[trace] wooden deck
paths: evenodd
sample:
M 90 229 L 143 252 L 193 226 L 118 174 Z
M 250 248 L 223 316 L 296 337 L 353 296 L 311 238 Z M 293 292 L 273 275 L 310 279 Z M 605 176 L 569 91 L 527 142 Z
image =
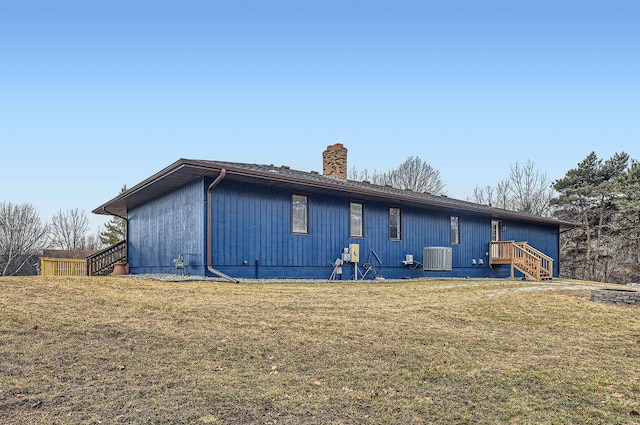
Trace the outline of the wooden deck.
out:
M 527 242 L 505 241 L 494 241 L 490 243 L 490 256 L 489 260 L 491 265 L 496 264 L 511 264 L 511 278 L 515 277 L 513 272 L 517 269 L 525 275 L 537 281 L 550 281 L 553 277 L 553 259 L 540 251 L 530 246 Z

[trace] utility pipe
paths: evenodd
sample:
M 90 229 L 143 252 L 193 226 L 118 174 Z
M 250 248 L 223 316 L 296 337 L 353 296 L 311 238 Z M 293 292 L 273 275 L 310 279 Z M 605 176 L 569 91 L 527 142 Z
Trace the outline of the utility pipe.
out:
M 212 263 L 212 229 L 213 225 L 212 202 L 212 190 L 226 177 L 226 171 L 223 167 L 218 177 L 209 185 L 207 192 L 207 266 L 208 271 L 224 279 L 234 283 L 239 283 L 239 281 L 213 268 Z
M 102 207 L 102 210 L 107 213 L 112 215 L 113 216 L 123 219 L 125 222 L 125 226 L 126 232 L 124 235 L 124 240 L 126 243 L 125 258 L 127 259 L 127 263 L 129 258 L 128 251 L 129 230 L 128 219 L 127 217 L 123 217 L 115 213 L 108 211 L 106 207 Z M 88 268 L 91 270 L 87 270 L 91 276 L 93 272 L 92 266 L 94 264 L 89 264 Z

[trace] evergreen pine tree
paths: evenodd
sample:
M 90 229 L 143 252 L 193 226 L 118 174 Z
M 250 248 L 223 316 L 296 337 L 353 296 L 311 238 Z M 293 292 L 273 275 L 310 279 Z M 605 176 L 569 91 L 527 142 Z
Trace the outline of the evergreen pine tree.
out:
M 554 183 L 554 188 L 560 195 L 554 200 L 557 207 L 555 215 L 559 218 L 582 224 L 568 234 L 563 234 L 562 242 L 561 263 L 568 267 L 570 276 L 591 280 L 610 281 L 616 272 L 619 264 L 616 258 L 618 254 L 617 236 L 615 226 L 620 214 L 614 201 L 617 195 L 615 189 L 625 173 L 629 160 L 628 153 L 617 153 L 605 162 L 598 158 L 595 152 L 591 152 L 577 167 L 568 171 L 565 176 Z
M 620 212 L 620 216 L 616 224 L 617 226 L 620 242 L 620 250 L 623 257 L 621 261 L 624 267 L 622 279 L 633 282 L 640 282 L 640 162 L 633 160 L 628 170 L 620 180 L 616 186 L 616 193 L 617 197 L 614 201 Z
M 126 238 L 127 228 L 127 224 L 125 219 L 119 217 L 113 216 L 110 221 L 105 224 L 105 229 L 99 235 L 101 243 L 108 246 L 118 243 Z M 119 193 L 124 193 L 127 189 L 126 185 L 124 185 Z

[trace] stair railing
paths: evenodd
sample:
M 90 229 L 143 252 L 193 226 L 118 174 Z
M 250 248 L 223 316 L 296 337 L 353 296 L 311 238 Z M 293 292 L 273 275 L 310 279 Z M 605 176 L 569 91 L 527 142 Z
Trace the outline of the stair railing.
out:
M 490 243 L 490 260 L 491 264 L 511 264 L 511 277 L 514 278 L 514 267 L 526 275 L 537 281 L 548 280 L 552 278 L 553 274 L 553 259 L 547 255 L 529 245 L 527 242 L 504 241 L 495 241 Z
M 525 242 L 519 242 L 515 244 L 519 246 L 527 253 L 528 257 L 529 256 L 536 259 L 537 266 L 539 270 L 539 278 L 549 277 L 553 277 L 553 258 L 536 249 Z
M 87 257 L 87 274 L 90 276 L 101 275 L 105 275 L 109 273 L 113 265 L 118 262 L 127 262 L 127 246 L 126 239 L 101 250 Z

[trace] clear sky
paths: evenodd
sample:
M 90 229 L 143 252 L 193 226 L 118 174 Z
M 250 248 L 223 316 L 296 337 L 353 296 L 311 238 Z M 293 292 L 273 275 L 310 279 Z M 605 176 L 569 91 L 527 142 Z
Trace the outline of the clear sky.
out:
M 322 169 L 321 155 L 326 146 L 341 141 L 348 149 L 349 168 L 387 171 L 411 156 L 419 156 L 441 172 L 447 195 L 465 200 L 476 185 L 492 184 L 508 176 L 511 163 L 531 161 L 552 180 L 560 178 L 593 150 L 603 159 L 623 150 L 640 160 L 640 0 L 432 1 L 265 1 L 1 0 L 0 5 L 0 201 L 32 204 L 46 222 L 59 210 L 78 208 L 90 214 L 95 232 L 107 220 L 89 212 L 118 194 L 123 185 L 132 186 L 180 158 L 205 159 L 283 165 L 306 171 Z

